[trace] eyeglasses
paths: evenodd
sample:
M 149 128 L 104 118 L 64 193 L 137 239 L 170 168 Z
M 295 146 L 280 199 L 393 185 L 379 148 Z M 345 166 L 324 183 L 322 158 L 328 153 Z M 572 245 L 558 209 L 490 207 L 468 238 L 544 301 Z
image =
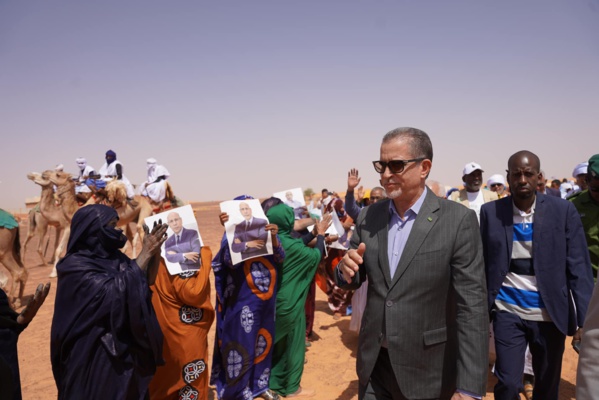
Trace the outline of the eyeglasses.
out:
M 378 160 L 379 161 L 372 161 L 373 165 L 376 172 L 381 174 L 384 173 L 387 168 L 387 166 L 392 174 L 398 174 L 403 172 L 407 164 L 411 162 L 420 162 L 426 158 L 414 158 L 416 159 L 404 160 L 393 160 L 386 162 Z
M 490 187 L 491 188 L 500 187 L 504 185 L 500 183 L 493 183 L 495 184 L 491 184 Z

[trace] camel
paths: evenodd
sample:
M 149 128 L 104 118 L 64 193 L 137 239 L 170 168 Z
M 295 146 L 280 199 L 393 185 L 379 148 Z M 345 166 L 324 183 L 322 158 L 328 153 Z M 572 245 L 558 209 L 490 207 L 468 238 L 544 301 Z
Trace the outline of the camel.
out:
M 59 225 L 62 232 L 61 236 L 55 251 L 53 256 L 54 262 L 53 270 L 49 276 L 53 278 L 57 276 L 56 270 L 56 266 L 62 252 L 66 247 L 70 233 L 70 224 L 61 206 L 57 204 L 54 196 L 53 183 L 48 179 L 55 171 L 48 170 L 41 174 L 33 172 L 27 175 L 28 179 L 41 186 L 42 190 L 40 204 L 40 211 L 44 218 L 50 223 L 55 223 Z
M 20 247 L 19 228 L 18 224 L 12 215 L 0 209 L 0 220 L 5 222 L 4 226 L 0 226 L 0 261 L 8 270 L 12 277 L 11 287 L 7 291 L 9 301 L 15 309 L 20 307 L 28 274 L 27 270 L 22 263 L 20 255 Z M 6 288 L 7 280 L 4 274 L 0 273 L 0 288 Z M 15 299 L 15 291 L 19 285 L 18 297 Z
M 50 222 L 42 215 L 38 204 L 29 211 L 28 218 L 29 224 L 26 239 L 23 246 L 22 257 L 24 261 L 28 243 L 36 234 L 39 238 L 37 250 L 43 265 L 45 263 L 43 247 L 45 237 L 49 226 L 54 226 L 56 230 L 56 237 L 54 243 L 54 250 L 52 254 L 52 259 L 48 262 L 53 265 L 56 249 L 59 243 L 59 238 L 61 234 L 61 226 L 56 222 Z
M 72 179 L 72 175 L 67 173 L 55 171 L 51 171 L 48 175 L 47 178 L 52 184 L 56 186 L 55 198 L 63 213 L 63 214 L 68 221 L 70 223 L 75 212 L 80 208 L 75 193 L 75 183 Z
M 173 200 L 161 202 L 160 204 L 152 203 L 147 197 L 136 195 L 133 203 L 127 200 L 126 189 L 123 183 L 117 180 L 113 180 L 108 182 L 105 190 L 99 191 L 92 189 L 94 195 L 90 197 L 85 205 L 101 203 L 115 208 L 119 217 L 118 225 L 125 233 L 132 246 L 132 258 L 136 258 L 137 243 L 144 238 L 143 224 L 145 218 L 172 206 L 175 201 L 182 202 L 172 195 L 172 189 L 168 185 L 167 190 Z M 75 194 L 75 184 L 70 174 L 62 172 L 46 171 L 43 175 L 49 182 L 57 187 L 56 196 L 65 219 L 70 222 L 74 213 L 78 208 L 78 203 Z M 137 227 L 134 234 L 129 223 L 135 223 Z
M 119 217 L 123 218 L 127 215 L 133 218 L 137 215 L 136 219 L 137 231 L 133 240 L 133 244 L 134 258 L 136 246 L 138 241 L 142 241 L 144 236 L 143 224 L 146 217 L 159 213 L 171 208 L 185 205 L 185 203 L 175 196 L 171 187 L 167 181 L 167 187 L 166 191 L 167 197 L 159 203 L 153 202 L 147 196 L 136 195 L 134 199 L 135 207 L 131 206 L 130 202 L 127 200 L 126 189 L 123 183 L 119 181 L 112 181 L 107 184 L 106 191 L 105 204 L 112 206 L 119 212 Z M 139 212 L 138 216 L 135 212 Z
M 137 238 L 138 234 L 131 229 L 130 223 L 137 223 L 144 218 L 151 215 L 151 208 L 144 204 L 139 204 L 135 207 L 126 201 L 126 190 L 121 181 L 110 181 L 107 185 L 106 191 L 94 191 L 94 193 L 83 206 L 91 204 L 105 204 L 116 209 L 119 216 L 119 220 L 117 226 L 123 230 L 132 246 L 133 259 L 136 257 Z M 48 175 L 48 179 L 57 187 L 56 195 L 66 218 L 70 221 L 74 213 L 79 207 L 75 191 L 75 183 L 72 179 L 72 175 L 62 172 L 51 171 Z M 124 194 L 124 202 L 121 198 L 121 189 Z M 125 252 L 127 247 L 121 250 Z
M 116 209 L 119 215 L 119 223 L 126 222 L 127 226 L 131 222 L 136 223 L 136 231 L 132 239 L 132 257 L 136 258 L 136 251 L 138 242 L 143 239 L 143 229 L 144 219 L 153 214 L 152 207 L 149 202 L 144 200 L 143 196 L 136 195 L 133 202 L 127 201 L 127 194 L 125 186 L 121 181 L 113 180 L 108 182 L 106 187 L 104 203 Z

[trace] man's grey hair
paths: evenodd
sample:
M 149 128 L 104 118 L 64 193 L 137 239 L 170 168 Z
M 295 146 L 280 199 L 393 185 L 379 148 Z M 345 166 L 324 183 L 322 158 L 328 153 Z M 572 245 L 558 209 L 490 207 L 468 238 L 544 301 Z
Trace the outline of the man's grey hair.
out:
M 416 128 L 408 127 L 400 127 L 388 132 L 383 138 L 382 142 L 383 144 L 396 139 L 408 140 L 412 156 L 415 158 L 425 158 L 433 161 L 433 150 L 431 141 L 428 135 L 423 131 Z

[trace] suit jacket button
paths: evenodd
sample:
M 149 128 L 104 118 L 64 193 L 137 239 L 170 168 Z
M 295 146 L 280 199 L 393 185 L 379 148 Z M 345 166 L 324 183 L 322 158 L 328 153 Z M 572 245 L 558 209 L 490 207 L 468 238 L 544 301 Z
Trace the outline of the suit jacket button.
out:
M 391 301 L 387 301 L 386 304 L 387 307 L 391 307 L 393 304 L 393 302 Z

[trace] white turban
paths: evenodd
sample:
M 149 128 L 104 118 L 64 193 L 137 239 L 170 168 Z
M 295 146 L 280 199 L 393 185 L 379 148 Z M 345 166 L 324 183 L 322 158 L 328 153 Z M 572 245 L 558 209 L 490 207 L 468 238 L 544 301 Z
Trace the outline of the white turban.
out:
M 149 158 L 145 161 L 147 162 L 147 167 L 148 171 L 149 171 L 155 168 L 157 164 L 157 160 L 154 158 Z
M 585 162 L 578 164 L 574 169 L 571 176 L 576 177 L 581 174 L 587 174 L 588 170 L 588 162 Z
M 62 164 L 57 164 L 55 168 L 55 171 L 58 172 L 62 172 L 64 169 L 64 165 Z
M 565 198 L 569 191 L 570 191 L 573 189 L 573 185 L 571 183 L 563 182 L 565 183 L 561 183 L 559 190 L 560 190 L 561 196 L 563 198 Z
M 82 170 L 87 166 L 87 162 L 85 158 L 81 157 L 80 157 L 76 159 L 76 163 L 81 170 Z
M 493 184 L 501 184 L 505 186 L 505 180 L 502 174 L 494 174 L 489 178 L 487 182 L 487 186 L 489 187 Z

